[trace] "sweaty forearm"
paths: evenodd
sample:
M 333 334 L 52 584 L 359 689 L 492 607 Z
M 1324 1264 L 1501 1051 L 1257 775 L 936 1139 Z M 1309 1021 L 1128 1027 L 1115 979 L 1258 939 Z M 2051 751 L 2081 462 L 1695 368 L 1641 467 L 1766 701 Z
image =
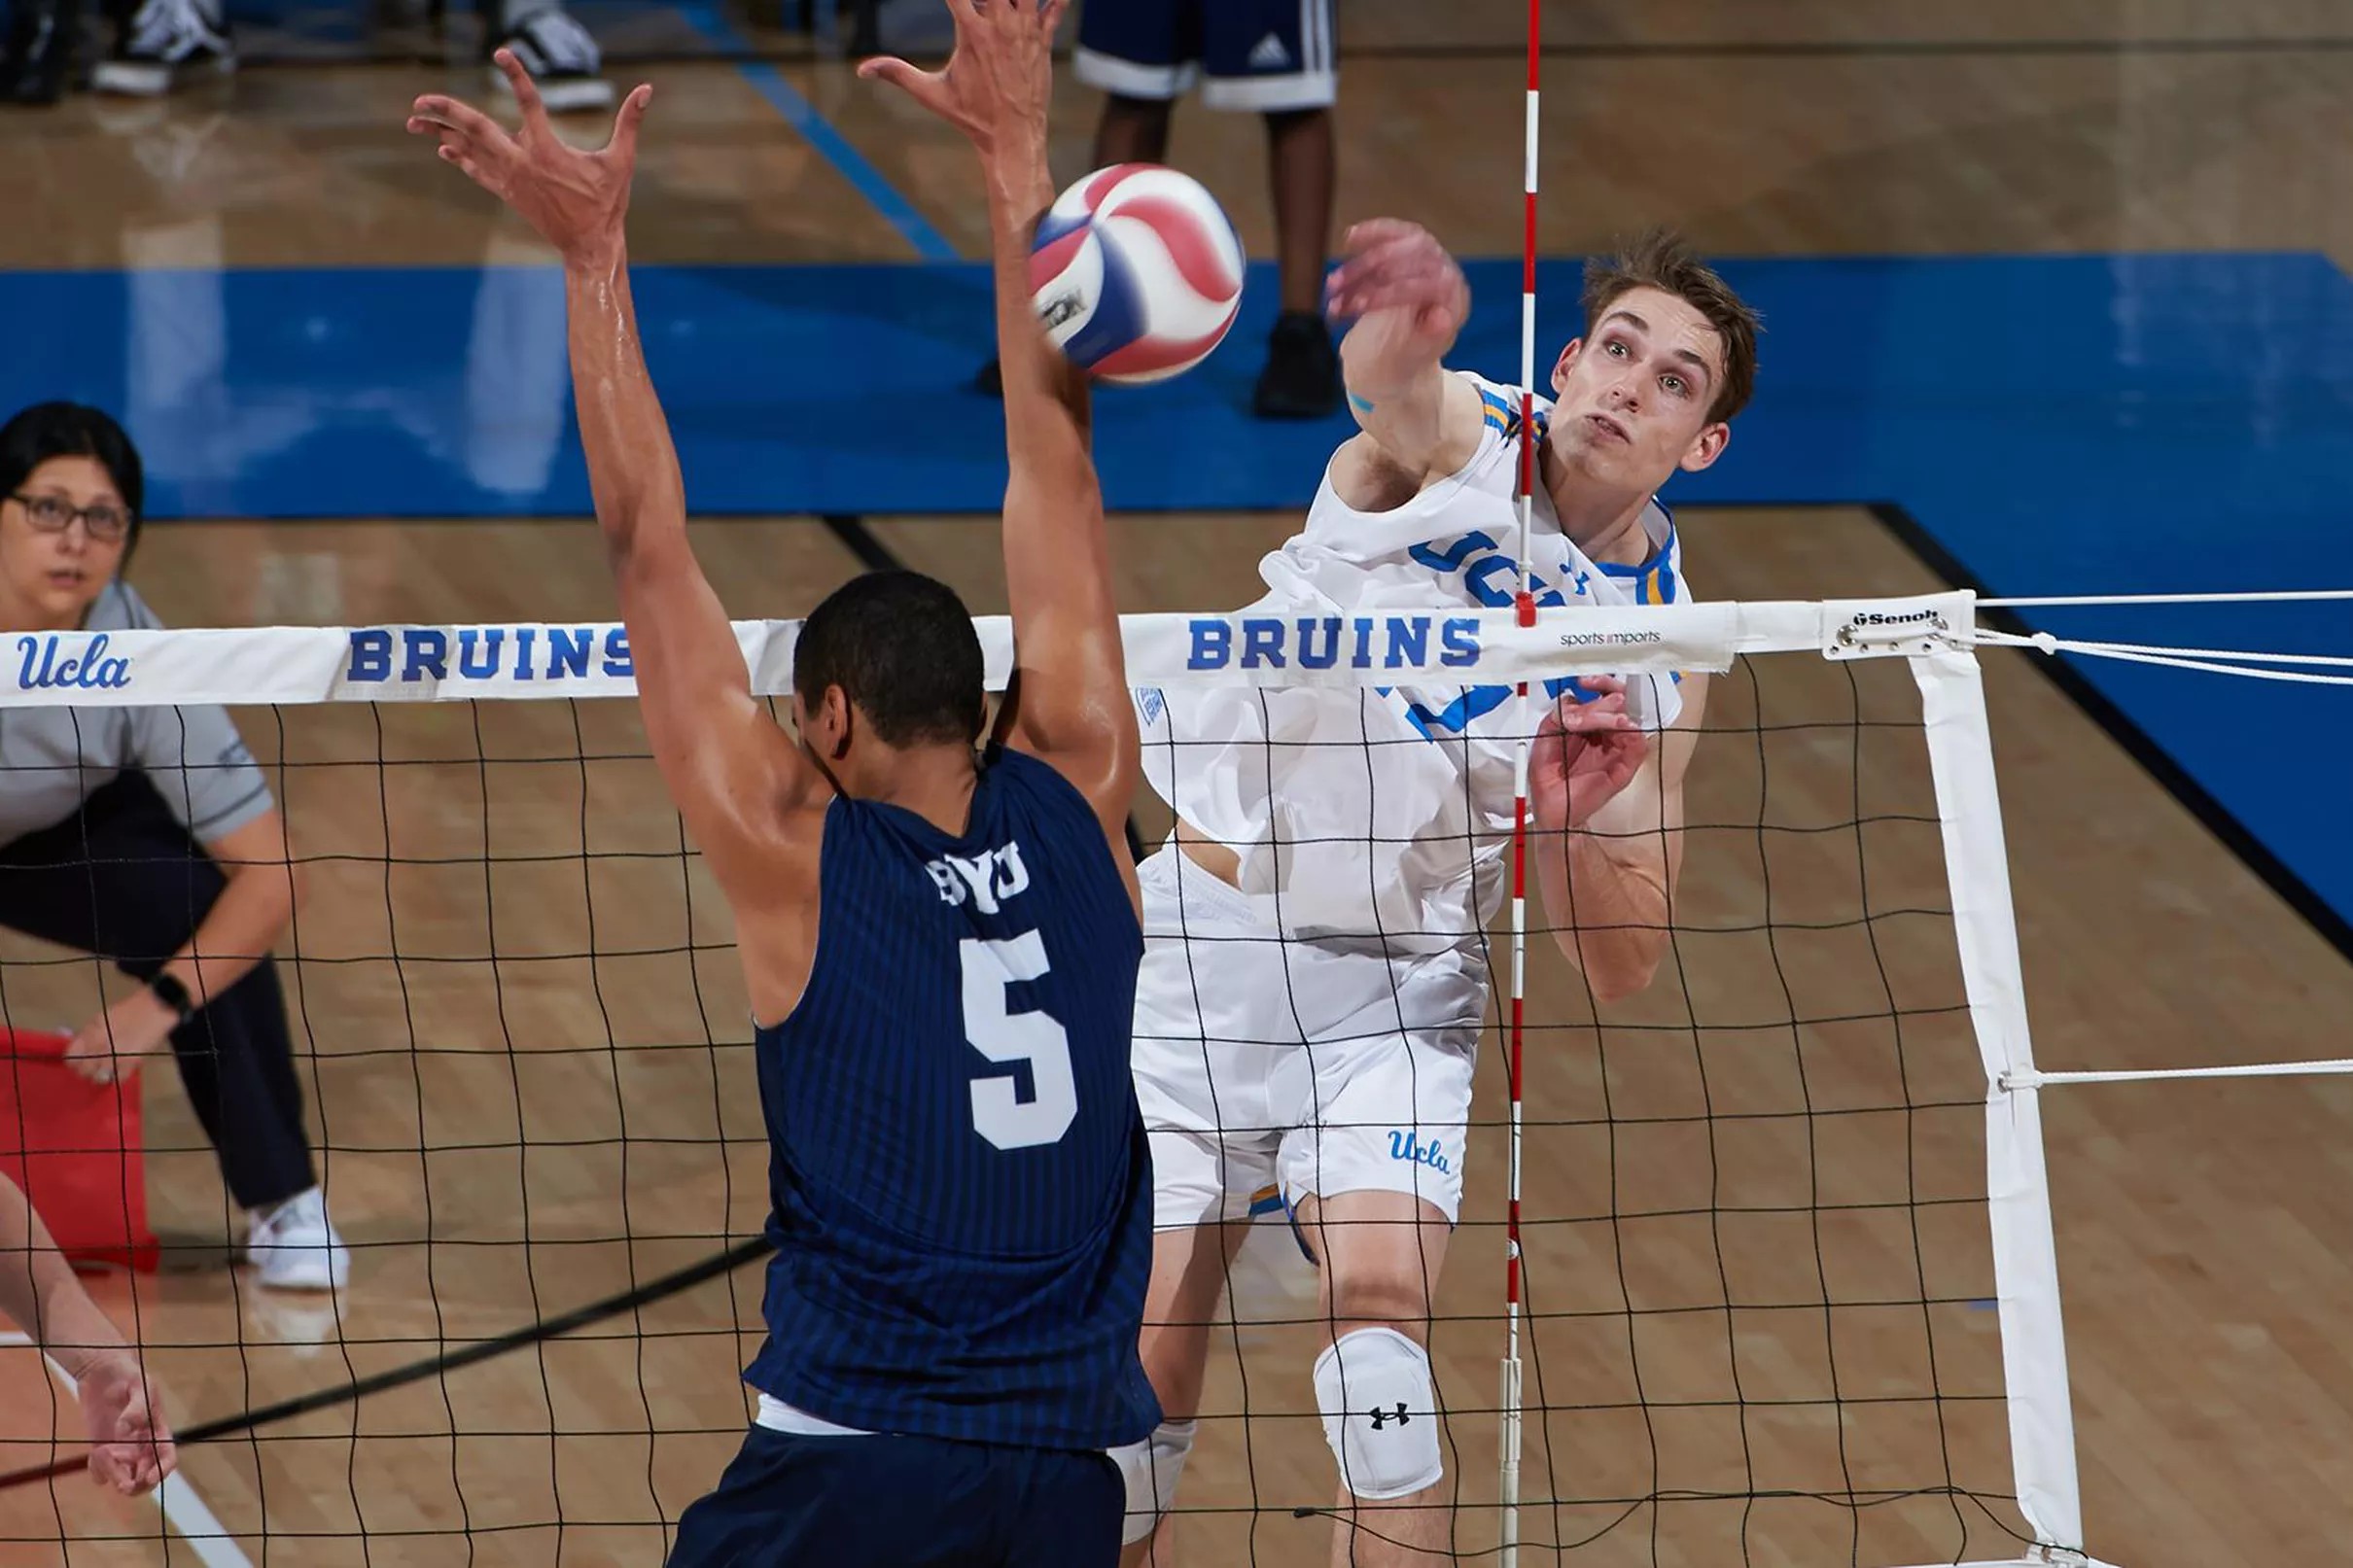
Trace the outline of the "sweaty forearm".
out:
M 623 246 L 616 241 L 605 255 L 566 265 L 569 348 L 577 413 L 598 519 L 611 553 L 618 560 L 637 544 L 647 526 L 684 528 L 683 483 L 670 433 L 644 361 Z
M 1036 312 L 1030 279 L 1031 251 L 1037 221 L 1054 199 L 1042 132 L 993 152 L 985 160 L 989 196 L 998 340 L 1006 414 L 1007 452 L 1015 465 L 1067 464 L 1083 455 L 1089 415 L 1085 377 L 1051 346 Z
M 1597 999 L 1619 1000 L 1648 986 L 1668 943 L 1669 901 L 1666 883 L 1653 864 L 1612 851 L 1612 842 L 1586 832 L 1533 835 L 1529 847 L 1539 868 L 1539 883 L 1555 939 L 1563 954 L 1580 969 Z

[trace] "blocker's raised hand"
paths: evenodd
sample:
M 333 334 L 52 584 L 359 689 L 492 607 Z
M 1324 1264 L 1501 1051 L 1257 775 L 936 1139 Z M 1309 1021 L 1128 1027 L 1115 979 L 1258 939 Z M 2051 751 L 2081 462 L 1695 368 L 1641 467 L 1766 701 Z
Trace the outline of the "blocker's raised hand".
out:
M 640 126 L 651 98 L 651 87 L 639 85 L 621 102 L 608 145 L 593 152 L 573 148 L 555 135 L 538 89 L 511 51 L 500 49 L 493 58 L 511 86 L 523 119 L 518 132 L 510 133 L 478 109 L 444 94 L 424 94 L 415 100 L 405 127 L 411 134 L 437 136 L 439 156 L 504 201 L 556 249 L 568 263 L 605 261 L 617 252 L 626 213 Z
M 926 72 L 897 57 L 872 57 L 858 67 L 860 78 L 891 83 L 964 133 L 986 158 L 1010 135 L 1044 133 L 1050 90 L 1050 48 L 1068 0 L 945 0 L 954 21 L 955 41 L 950 59 L 941 70 Z

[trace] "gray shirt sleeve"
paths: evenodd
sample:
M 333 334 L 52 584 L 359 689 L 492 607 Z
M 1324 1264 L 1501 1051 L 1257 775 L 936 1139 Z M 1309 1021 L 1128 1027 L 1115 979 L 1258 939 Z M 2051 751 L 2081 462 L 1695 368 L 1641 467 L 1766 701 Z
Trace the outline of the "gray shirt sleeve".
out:
M 274 804 L 262 772 L 225 710 L 216 705 L 132 710 L 131 740 L 133 759 L 174 814 L 197 840 L 209 843 L 262 816 Z
M 264 778 L 225 709 L 215 705 L 127 710 L 129 755 L 124 762 L 140 769 L 192 835 L 208 843 L 258 819 L 274 805 Z M 160 621 L 133 589 L 119 580 L 109 585 L 85 624 L 91 630 L 160 627 Z

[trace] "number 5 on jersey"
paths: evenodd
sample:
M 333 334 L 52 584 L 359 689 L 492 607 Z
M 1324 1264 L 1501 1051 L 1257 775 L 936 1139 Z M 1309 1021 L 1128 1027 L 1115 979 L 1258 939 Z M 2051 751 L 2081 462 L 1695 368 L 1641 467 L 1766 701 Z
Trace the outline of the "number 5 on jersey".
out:
M 1077 1105 L 1067 1033 L 1062 1025 L 1042 1010 L 1008 1011 L 1007 988 L 1014 983 L 1037 980 L 1050 969 L 1039 931 L 1031 931 L 1007 940 L 965 939 L 960 943 L 964 1019 L 968 1043 L 990 1062 L 1004 1065 L 1029 1063 L 1034 1096 L 1022 1100 L 1012 1074 L 977 1077 L 970 1086 L 974 1129 L 993 1146 L 1005 1151 L 1057 1143 L 1073 1124 Z

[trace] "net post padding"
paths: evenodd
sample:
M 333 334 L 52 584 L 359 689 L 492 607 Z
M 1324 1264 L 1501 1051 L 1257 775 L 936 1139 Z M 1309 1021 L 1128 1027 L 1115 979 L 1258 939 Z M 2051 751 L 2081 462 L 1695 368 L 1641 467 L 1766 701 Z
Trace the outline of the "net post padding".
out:
M 1987 1082 L 1985 1122 L 1988 1205 L 2008 1420 L 2018 1506 L 2041 1545 L 2062 1553 L 2046 1560 L 2078 1563 L 2084 1535 L 2050 1193 L 1994 763 L 1980 667 L 1971 652 L 1947 647 L 1910 658 L 1920 697 L 1965 991 Z

